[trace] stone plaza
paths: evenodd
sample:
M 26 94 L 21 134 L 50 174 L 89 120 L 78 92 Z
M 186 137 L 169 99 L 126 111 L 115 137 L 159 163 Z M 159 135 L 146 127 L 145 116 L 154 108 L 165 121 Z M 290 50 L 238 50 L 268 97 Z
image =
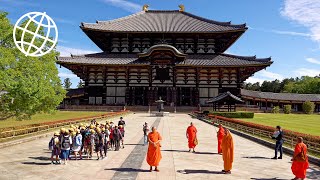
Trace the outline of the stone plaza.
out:
M 151 179 L 161 179 L 168 180 L 179 179 L 183 180 L 190 179 L 220 179 L 226 180 L 231 179 L 238 180 L 242 179 L 263 180 L 285 180 L 294 178 L 291 172 L 291 157 L 285 155 L 282 160 L 273 160 L 269 158 L 274 157 L 274 150 L 258 144 L 254 142 L 233 134 L 235 149 L 235 157 L 233 165 L 232 174 L 228 175 L 222 174 L 223 162 L 221 155 L 217 155 L 217 140 L 215 127 L 193 118 L 186 114 L 170 114 L 170 116 L 160 117 L 151 117 L 145 113 L 137 113 L 124 116 L 126 123 L 125 148 L 118 151 L 109 151 L 107 159 L 97 161 L 94 157 L 92 160 L 80 160 L 76 161 L 72 160 L 66 165 L 52 165 L 50 159 L 51 152 L 47 148 L 50 137 L 42 138 L 12 146 L 6 147 L 0 149 L 0 180 L 13 179 L 86 179 L 138 179 L 142 180 Z M 149 172 L 149 167 L 145 159 L 147 150 L 147 146 L 143 146 L 143 136 L 142 125 L 146 122 L 151 126 L 156 126 L 163 138 L 162 145 L 162 159 L 159 166 L 160 172 Z M 196 148 L 196 153 L 192 153 L 188 152 L 186 133 L 186 129 L 191 121 L 193 122 L 198 130 L 198 136 L 199 144 Z M 320 168 L 311 164 L 307 172 L 307 179 L 320 179 Z M 112 121 L 117 122 L 118 118 Z

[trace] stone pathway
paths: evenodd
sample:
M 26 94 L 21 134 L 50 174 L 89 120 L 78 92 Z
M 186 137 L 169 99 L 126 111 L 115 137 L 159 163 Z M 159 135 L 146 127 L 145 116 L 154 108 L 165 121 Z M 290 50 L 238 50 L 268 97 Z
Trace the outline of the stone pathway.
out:
M 242 179 L 263 180 L 285 180 L 292 179 L 290 157 L 285 155 L 283 160 L 272 160 L 268 158 L 273 157 L 273 150 L 238 136 L 233 135 L 235 146 L 235 158 L 231 175 L 219 174 L 223 167 L 222 157 L 216 154 L 217 148 L 217 141 L 214 127 L 195 119 L 191 119 L 187 114 L 173 114 L 169 117 L 148 117 L 148 114 L 133 114 L 125 117 L 127 125 L 126 129 L 125 148 L 117 152 L 111 150 L 108 154 L 108 158 L 104 160 L 94 160 L 70 161 L 68 165 L 50 165 L 50 153 L 47 149 L 49 139 L 45 138 L 13 146 L 0 149 L 0 180 L 5 179 L 95 179 L 162 179 L 166 180 L 177 179 L 181 180 L 190 179 L 221 179 L 225 180 L 232 179 L 238 180 Z M 162 136 L 162 160 L 159 167 L 160 172 L 148 172 L 149 167 L 145 160 L 145 154 L 147 147 L 142 145 L 142 126 L 145 121 L 150 125 L 158 125 L 158 129 Z M 198 135 L 199 143 L 196 149 L 197 153 L 189 153 L 185 133 L 187 127 L 192 120 L 199 131 Z M 320 179 L 320 172 L 319 167 L 311 166 L 308 172 L 308 179 Z

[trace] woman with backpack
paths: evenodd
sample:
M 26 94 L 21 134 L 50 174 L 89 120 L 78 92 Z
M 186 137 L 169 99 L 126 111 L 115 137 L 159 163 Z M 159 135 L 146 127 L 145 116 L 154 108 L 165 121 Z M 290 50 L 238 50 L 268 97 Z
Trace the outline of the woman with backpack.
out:
M 97 134 L 96 132 L 95 146 L 95 150 L 97 154 L 97 160 L 101 159 L 99 158 L 101 157 L 102 160 L 103 158 L 102 150 L 104 146 L 104 134 L 102 133 L 100 128 L 97 128 L 96 130 Z M 100 156 L 99 155 L 100 152 Z
M 65 131 L 64 135 L 61 138 L 61 158 L 63 161 L 65 166 L 66 165 L 67 165 L 68 158 L 70 153 L 70 148 L 72 143 L 72 139 L 70 135 L 69 136 L 69 131 Z
M 102 132 L 104 137 L 104 148 L 103 146 L 105 158 L 107 157 L 107 153 L 109 140 L 110 130 L 109 132 L 108 128 L 102 128 Z
M 58 163 L 60 150 L 59 147 L 59 134 L 60 136 L 59 132 L 55 132 L 53 137 L 51 139 L 49 143 L 49 150 L 52 150 L 51 157 L 52 164 L 55 164 L 54 161 L 53 157 L 56 156 L 55 161 L 56 159 L 56 163 Z
M 96 139 L 95 135 L 95 131 L 94 129 L 90 129 L 89 141 L 88 148 L 88 158 L 90 158 L 91 160 L 93 152 L 94 151 L 95 141 L 95 137 Z
M 79 129 L 76 130 L 76 135 L 73 139 L 73 147 L 72 149 L 74 153 L 75 159 L 76 161 L 77 159 L 77 155 L 79 152 L 80 158 L 81 160 L 82 158 L 82 153 L 81 149 L 82 145 L 82 136 Z

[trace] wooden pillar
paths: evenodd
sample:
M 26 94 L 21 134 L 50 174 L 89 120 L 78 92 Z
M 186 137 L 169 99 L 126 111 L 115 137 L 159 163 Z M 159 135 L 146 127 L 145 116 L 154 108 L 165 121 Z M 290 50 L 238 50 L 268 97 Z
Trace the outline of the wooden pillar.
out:
M 107 94 L 106 93 L 107 89 L 106 84 L 106 78 L 107 68 L 106 65 L 103 69 L 103 85 L 102 100 L 102 105 L 106 105 L 106 98 Z
M 265 110 L 267 110 L 268 106 L 268 102 L 266 98 L 265 102 L 266 104 Z

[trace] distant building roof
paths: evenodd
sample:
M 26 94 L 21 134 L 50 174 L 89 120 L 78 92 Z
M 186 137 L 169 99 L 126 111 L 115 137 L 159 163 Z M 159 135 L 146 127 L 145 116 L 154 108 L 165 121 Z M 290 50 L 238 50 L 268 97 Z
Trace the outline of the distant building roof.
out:
M 84 91 L 85 93 L 84 88 L 78 88 L 76 89 L 71 89 L 67 90 L 66 98 L 71 98 L 84 96 Z
M 215 103 L 223 101 L 226 101 L 226 98 L 230 99 L 230 98 L 235 101 L 238 102 L 242 103 L 245 101 L 240 100 L 242 99 L 234 95 L 228 91 L 223 93 L 222 93 L 219 95 L 207 101 L 207 103 Z
M 146 11 L 142 11 L 125 17 L 107 21 L 98 21 L 95 23 L 82 23 L 81 26 L 82 29 L 88 29 L 109 32 L 148 32 L 183 33 L 192 33 L 199 32 L 197 33 L 215 32 L 238 31 L 244 31 L 247 29 L 246 24 L 235 25 L 230 22 L 220 22 L 204 18 L 194 15 L 190 13 L 177 10 L 150 10 Z
M 176 61 L 177 65 L 184 65 L 207 66 L 241 66 L 262 65 L 268 65 L 272 64 L 271 58 L 265 58 L 259 59 L 254 56 L 250 57 L 225 54 L 201 55 L 187 55 L 185 61 L 177 62 Z M 138 54 L 112 54 L 98 53 L 96 54 L 90 54 L 77 56 L 67 57 L 57 57 L 57 64 L 78 64 L 99 65 L 147 65 L 151 62 L 139 59 Z
M 241 89 L 241 94 L 242 98 L 249 97 L 255 98 L 258 99 L 267 99 L 271 100 L 288 101 L 298 101 L 303 102 L 305 101 L 320 102 L 320 94 L 306 94 L 288 93 L 280 93 L 264 92 L 254 91 L 243 89 Z

